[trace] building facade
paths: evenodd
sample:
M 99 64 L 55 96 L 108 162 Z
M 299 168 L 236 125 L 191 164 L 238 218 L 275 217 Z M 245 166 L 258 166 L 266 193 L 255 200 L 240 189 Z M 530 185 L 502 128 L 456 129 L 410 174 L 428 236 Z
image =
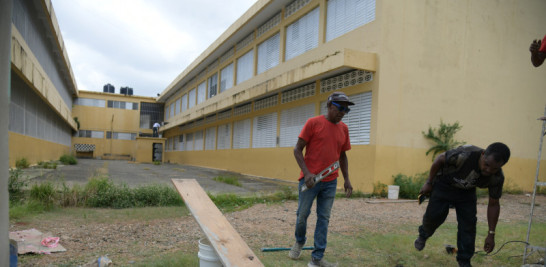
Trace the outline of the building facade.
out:
M 531 41 L 542 36 L 546 18 L 540 11 L 546 9 L 545 1 L 411 1 L 337 0 L 261 0 L 254 5 L 211 45 L 163 91 L 157 100 L 165 104 L 165 121 L 169 123 L 161 129 L 166 140 L 165 161 L 225 169 L 259 176 L 295 180 L 300 172 L 292 153 L 299 132 L 308 117 L 324 114 L 326 96 L 336 90 L 344 91 L 356 104 L 343 120 L 349 125 L 352 148 L 348 153 L 351 179 L 354 188 L 370 193 L 375 183 L 392 184 L 392 176 L 398 173 L 413 174 L 429 170 L 431 158 L 424 155 L 431 145 L 421 133 L 440 124 L 440 120 L 450 123 L 457 121 L 464 127 L 455 138 L 482 147 L 496 141 L 502 141 L 512 148 L 512 158 L 504 170 L 508 183 L 530 191 L 534 177 L 541 124 L 535 119 L 543 115 L 546 102 L 546 74 L 531 66 L 528 48 Z

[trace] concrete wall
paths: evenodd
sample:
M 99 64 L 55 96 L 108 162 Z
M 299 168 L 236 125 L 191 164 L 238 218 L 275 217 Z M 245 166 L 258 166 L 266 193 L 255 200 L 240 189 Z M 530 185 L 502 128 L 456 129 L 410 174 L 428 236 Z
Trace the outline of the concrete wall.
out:
M 9 101 L 10 79 L 10 64 L 11 38 L 11 19 L 12 1 L 0 1 L 0 125 L 9 125 Z M 0 266 L 9 266 L 10 259 L 9 254 L 9 195 L 8 191 L 9 169 L 9 158 L 8 149 L 9 147 L 8 130 L 5 126 L 0 128 Z

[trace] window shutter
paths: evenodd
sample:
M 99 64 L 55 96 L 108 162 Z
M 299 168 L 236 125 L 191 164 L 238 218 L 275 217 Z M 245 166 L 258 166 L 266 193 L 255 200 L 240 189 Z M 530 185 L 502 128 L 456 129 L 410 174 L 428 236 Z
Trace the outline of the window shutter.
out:
M 249 52 L 237 59 L 237 78 L 236 83 L 238 84 L 249 79 L 253 76 L 253 72 L 254 54 L 253 50 L 250 50 Z
M 197 104 L 204 102 L 206 99 L 206 83 L 204 82 L 200 84 L 199 84 L 197 88 Z
M 220 92 L 222 92 L 232 87 L 233 85 L 233 64 L 234 63 L 230 64 L 223 69 L 221 70 L 220 79 Z
M 184 150 L 189 151 L 193 151 L 193 133 L 187 133 L 186 136 L 186 149 Z
M 188 109 L 191 109 L 194 105 L 195 107 L 196 99 L 196 88 L 192 88 L 194 89 L 190 90 L 189 95 L 189 100 Z
M 233 134 L 233 149 L 249 148 L 250 146 L 250 130 L 251 130 L 250 126 L 251 122 L 249 118 L 244 120 L 238 121 L 234 123 Z
M 194 145 L 194 150 L 199 151 L 203 150 L 204 139 L 203 138 L 203 131 L 198 131 L 194 133 L 194 140 L 195 138 Z
M 211 127 L 206 130 L 205 145 L 205 150 L 213 150 L 215 149 L 216 141 L 216 127 Z
M 231 147 L 231 129 L 230 124 L 226 124 L 218 126 L 218 140 L 217 149 L 230 149 Z
M 278 33 L 262 43 L 258 46 L 258 51 L 257 74 L 261 73 L 279 64 L 280 38 L 280 33 Z
M 304 125 L 307 120 L 315 115 L 315 104 L 309 104 L 307 105 L 293 108 L 281 111 L 280 140 L 280 147 L 292 147 L 296 145 L 299 135 Z
M 315 8 L 315 9 L 311 11 L 298 20 L 287 27 L 286 32 L 286 47 L 285 60 L 288 60 L 305 52 L 318 46 L 319 20 L 319 8 Z
M 329 0 L 327 6 L 326 31 L 326 41 L 329 41 L 370 22 L 375 20 L 375 0 Z
M 253 142 L 252 143 L 252 148 L 267 148 L 276 147 L 277 131 L 277 112 L 266 114 L 267 115 L 258 116 L 254 118 L 252 138 Z

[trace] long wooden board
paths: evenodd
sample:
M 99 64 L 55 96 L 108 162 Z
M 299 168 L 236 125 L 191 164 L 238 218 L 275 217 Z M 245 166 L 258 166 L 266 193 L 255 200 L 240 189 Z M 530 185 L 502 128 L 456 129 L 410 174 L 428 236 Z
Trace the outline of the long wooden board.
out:
M 215 205 L 195 179 L 171 179 L 174 185 L 192 214 L 215 250 L 224 266 L 229 267 L 264 266 L 250 248 Z

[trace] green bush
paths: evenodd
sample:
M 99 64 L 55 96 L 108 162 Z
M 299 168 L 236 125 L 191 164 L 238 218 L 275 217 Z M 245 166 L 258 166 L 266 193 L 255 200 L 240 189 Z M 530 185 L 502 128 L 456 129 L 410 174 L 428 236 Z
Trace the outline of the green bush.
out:
M 55 200 L 57 199 L 55 186 L 50 182 L 42 182 L 44 183 L 36 184 L 32 185 L 30 192 L 30 199 L 43 204 L 47 209 L 51 208 L 55 206 Z
M 399 193 L 399 198 L 412 199 L 417 199 L 419 192 L 425 181 L 428 177 L 428 172 L 429 171 L 417 174 L 414 176 L 407 176 L 403 174 L 398 174 L 394 176 L 394 184 L 400 186 Z
M 20 169 L 24 169 L 29 167 L 30 164 L 29 163 L 27 159 L 23 157 L 24 158 L 17 159 L 16 162 L 16 168 Z
M 45 169 L 56 169 L 58 164 L 56 163 L 58 162 L 46 162 L 40 161 L 39 163 L 38 161 L 38 166 Z
M 9 176 L 8 187 L 9 197 L 10 201 L 14 201 L 18 200 L 22 198 L 24 192 L 23 191 L 24 187 L 26 187 L 28 183 L 27 182 L 22 176 L 22 171 L 19 169 L 10 169 L 9 172 Z
M 389 196 L 388 195 L 388 192 L 387 185 L 380 182 L 376 182 L 375 184 L 374 182 L 372 196 L 385 197 Z
M 161 161 L 156 161 L 158 160 L 152 162 L 154 163 L 152 164 L 157 165 L 161 165 Z
M 66 165 L 73 165 L 77 164 L 77 160 L 74 156 L 66 154 L 60 157 L 59 161 Z
M 432 160 L 434 160 L 437 154 L 447 151 L 451 149 L 465 144 L 465 141 L 458 141 L 454 139 L 454 136 L 462 127 L 457 120 L 454 124 L 446 124 L 441 120 L 438 128 L 434 128 L 430 127 L 427 132 L 422 132 L 423 136 L 427 139 L 433 142 L 434 144 L 426 153 L 427 156 L 430 152 L 433 152 Z
M 147 185 L 149 186 L 144 186 L 133 189 L 135 198 L 135 206 L 143 207 L 146 206 L 178 206 L 183 205 L 183 201 L 177 191 L 171 187 L 164 185 Z

